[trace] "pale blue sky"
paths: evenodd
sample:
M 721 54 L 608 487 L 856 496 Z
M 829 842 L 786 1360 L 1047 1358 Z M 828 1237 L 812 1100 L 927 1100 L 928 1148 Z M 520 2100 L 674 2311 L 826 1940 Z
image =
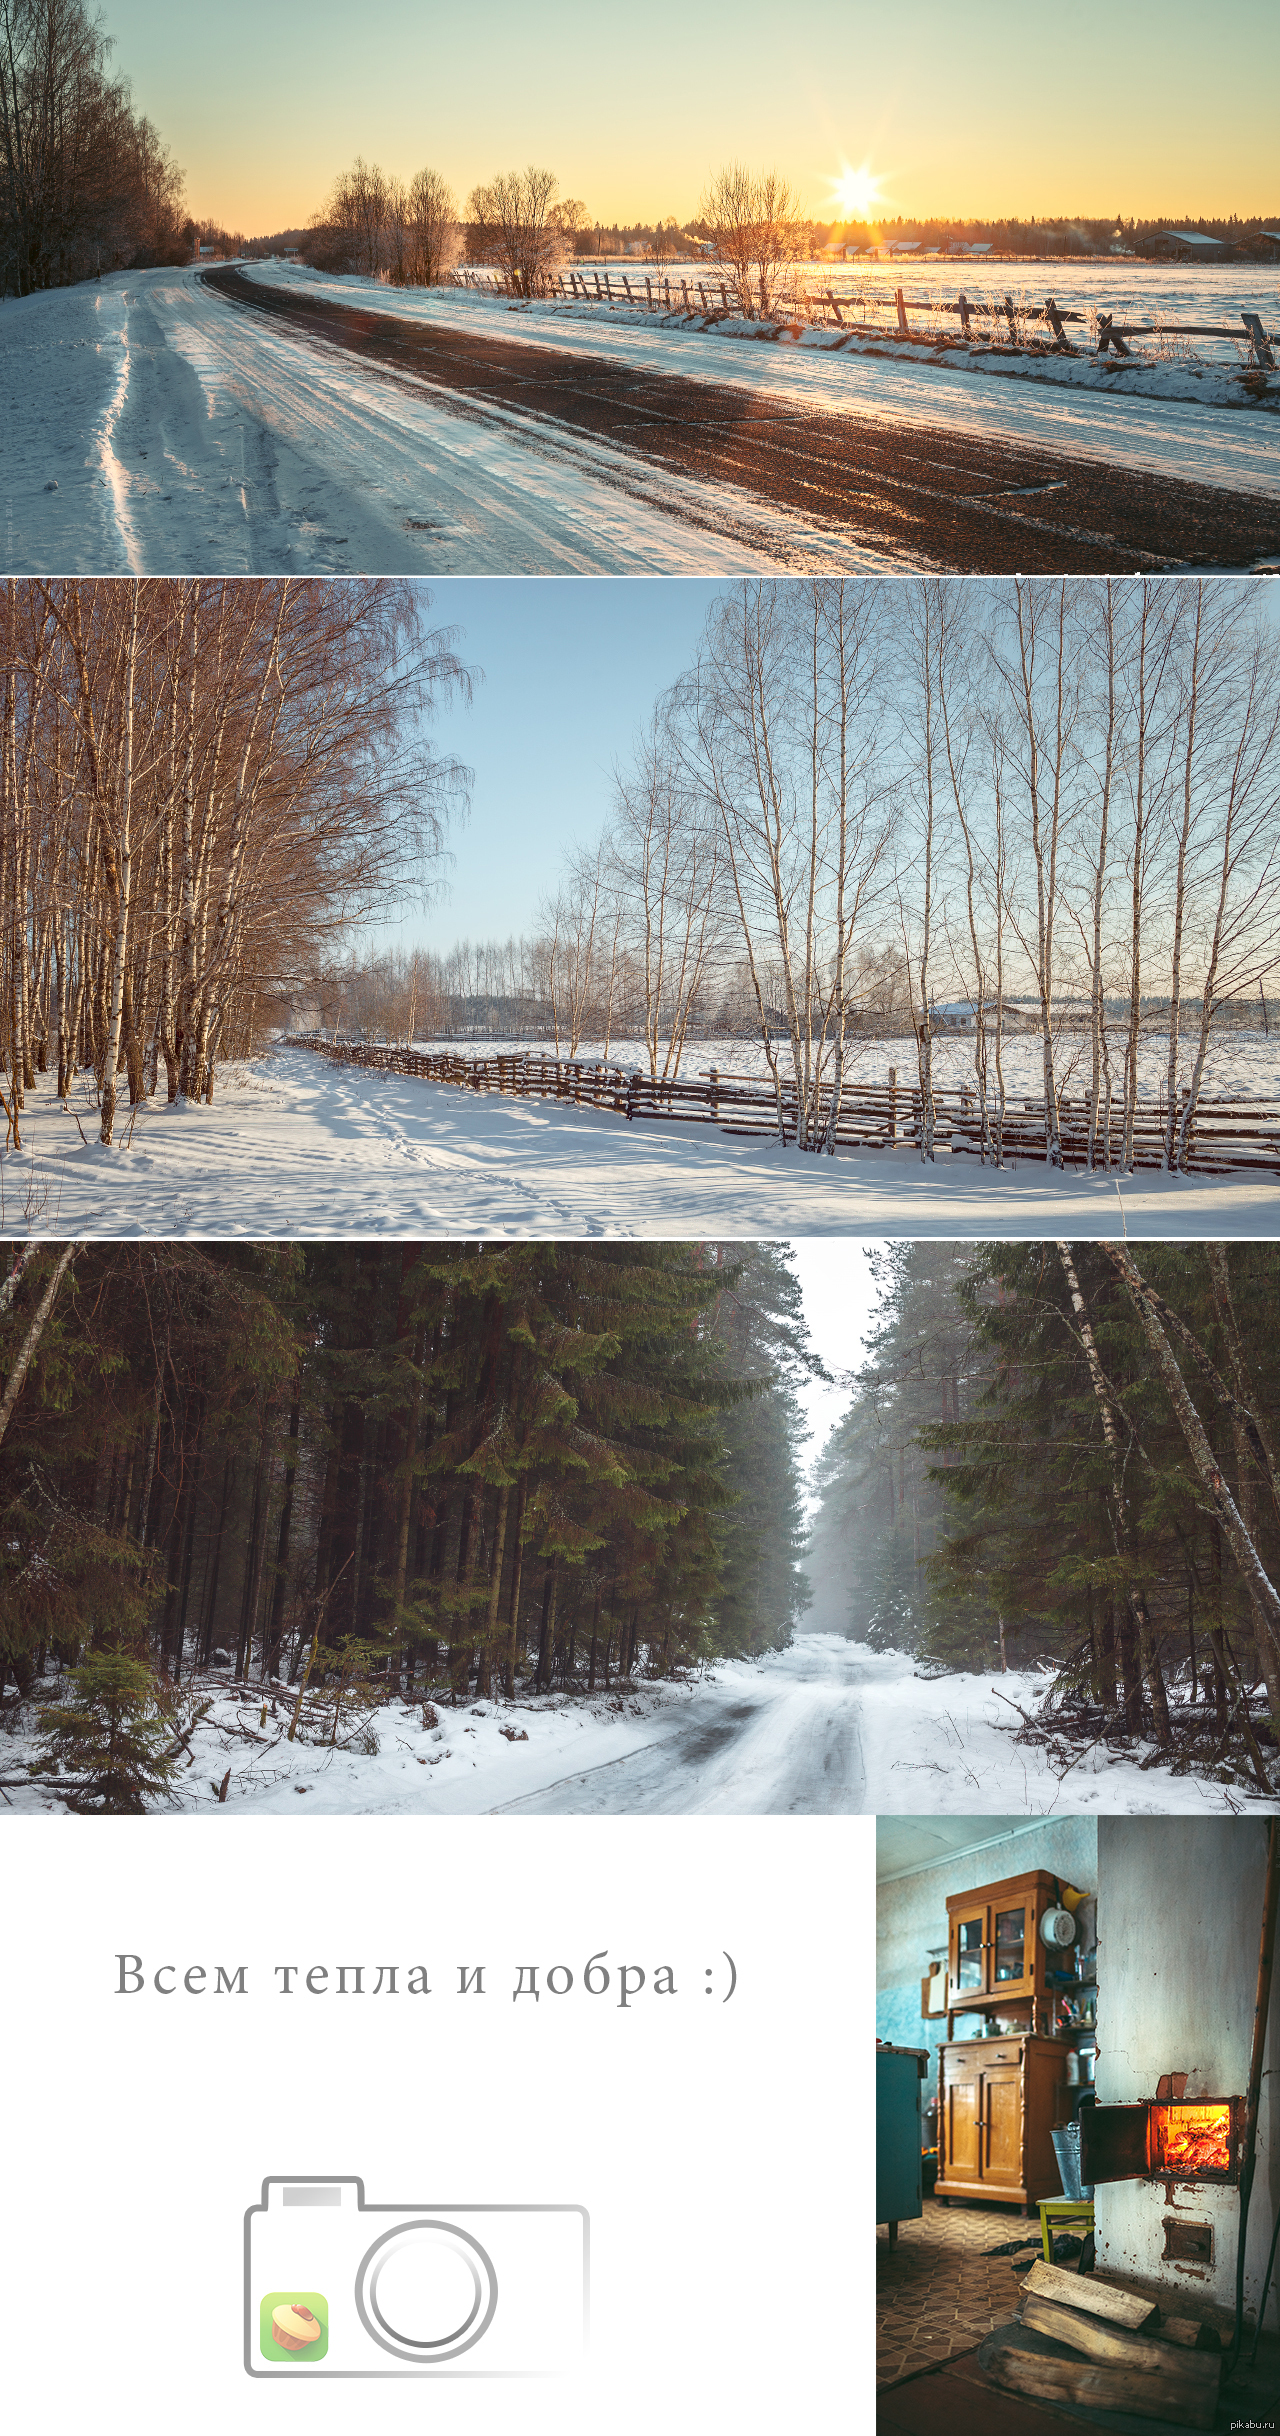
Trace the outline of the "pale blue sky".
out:
M 118 63 L 186 170 L 192 210 L 254 234 L 305 221 L 357 152 L 404 177 L 430 162 L 465 196 L 474 183 L 534 159 L 602 220 L 692 216 L 709 173 L 731 157 L 781 168 L 817 214 L 843 162 L 884 173 L 889 207 L 912 213 L 1277 212 L 1280 180 L 1265 117 L 1280 65 L 1280 12 L 1271 0 L 1128 0 L 1077 0 L 1073 8 L 1027 8 L 1022 0 L 920 0 L 908 11 L 812 0 L 782 11 L 765 0 L 650 0 L 645 9 L 603 11 L 596 0 L 560 0 L 538 9 L 498 0 L 476 10 L 385 0 L 365 12 L 337 0 L 221 0 L 213 11 L 140 0 L 104 0 Z
M 429 624 L 460 626 L 459 657 L 485 672 L 471 708 L 449 711 L 434 731 L 438 746 L 469 763 L 475 771 L 472 818 L 450 841 L 456 858 L 448 895 L 433 914 L 412 919 L 401 935 L 447 945 L 456 937 L 501 937 L 533 927 L 539 894 L 555 881 L 564 844 L 594 836 L 610 803 L 611 771 L 662 688 L 674 680 L 694 653 L 716 582 L 679 579 L 453 579 L 433 585 Z

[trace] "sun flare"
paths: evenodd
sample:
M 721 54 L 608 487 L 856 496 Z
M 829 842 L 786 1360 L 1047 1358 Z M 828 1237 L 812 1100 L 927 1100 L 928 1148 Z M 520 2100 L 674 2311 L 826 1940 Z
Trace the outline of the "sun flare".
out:
M 835 208 L 843 219 L 853 221 L 870 219 L 881 202 L 881 180 L 870 171 L 869 164 L 865 162 L 855 169 L 844 163 L 839 177 L 832 181 L 832 197 Z

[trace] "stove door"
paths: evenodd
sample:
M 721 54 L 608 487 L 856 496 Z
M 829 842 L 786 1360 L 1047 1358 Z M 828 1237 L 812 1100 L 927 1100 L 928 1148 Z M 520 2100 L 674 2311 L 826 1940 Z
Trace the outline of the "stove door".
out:
M 1144 2104 L 1111 2106 L 1082 2106 L 1079 2117 L 1081 2134 L 1081 2179 L 1085 2185 L 1146 2176 L 1148 2169 L 1147 2128 L 1148 2107 Z

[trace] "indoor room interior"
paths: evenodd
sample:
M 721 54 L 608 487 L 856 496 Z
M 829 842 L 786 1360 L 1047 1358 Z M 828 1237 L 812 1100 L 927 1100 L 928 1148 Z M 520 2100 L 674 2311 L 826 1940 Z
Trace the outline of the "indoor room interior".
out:
M 880 2427 L 895 2431 L 972 2427 L 992 2436 L 1069 2415 L 1113 2427 L 1274 2425 L 1280 2346 L 1273 2262 L 1280 2184 L 1275 2134 L 1280 2012 L 1270 1998 L 1276 1910 L 1276 1832 L 1265 1820 L 1064 1816 L 1057 1820 L 880 1818 L 877 1833 L 877 2373 Z

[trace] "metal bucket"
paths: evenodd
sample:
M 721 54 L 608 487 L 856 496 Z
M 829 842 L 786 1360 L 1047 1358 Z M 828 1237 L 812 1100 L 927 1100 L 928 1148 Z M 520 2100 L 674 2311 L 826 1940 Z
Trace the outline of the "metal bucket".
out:
M 1095 2186 L 1081 2182 L 1081 2139 L 1080 2126 L 1078 2121 L 1054 2130 L 1051 2135 L 1063 2188 L 1063 2196 L 1069 2200 L 1080 2201 L 1093 2200 Z

